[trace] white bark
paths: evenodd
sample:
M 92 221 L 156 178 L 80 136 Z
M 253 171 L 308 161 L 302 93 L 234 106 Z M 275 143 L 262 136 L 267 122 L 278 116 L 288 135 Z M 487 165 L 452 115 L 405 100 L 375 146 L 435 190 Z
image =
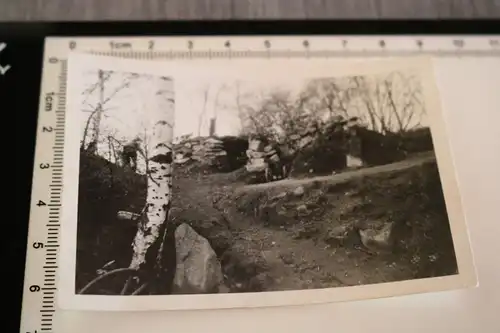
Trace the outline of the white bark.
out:
M 146 261 L 146 257 L 152 258 L 146 255 L 152 245 L 163 240 L 163 234 L 168 218 L 171 199 L 172 171 L 172 150 L 174 115 L 174 93 L 172 80 L 163 78 L 160 82 L 161 86 L 155 96 L 159 107 L 152 110 L 147 110 L 152 130 L 152 135 L 149 142 L 150 151 L 147 152 L 148 160 L 147 185 L 146 214 L 139 223 L 139 227 L 133 243 L 133 254 L 130 268 L 139 269 Z M 156 260 L 156 253 L 154 256 Z

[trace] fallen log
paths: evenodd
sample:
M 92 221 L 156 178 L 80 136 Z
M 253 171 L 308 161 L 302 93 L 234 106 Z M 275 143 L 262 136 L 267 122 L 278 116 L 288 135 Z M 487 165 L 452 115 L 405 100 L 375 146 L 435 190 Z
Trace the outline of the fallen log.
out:
M 135 220 L 139 219 L 140 215 L 140 214 L 135 213 L 126 211 L 118 211 L 117 214 L 117 218 L 120 220 Z

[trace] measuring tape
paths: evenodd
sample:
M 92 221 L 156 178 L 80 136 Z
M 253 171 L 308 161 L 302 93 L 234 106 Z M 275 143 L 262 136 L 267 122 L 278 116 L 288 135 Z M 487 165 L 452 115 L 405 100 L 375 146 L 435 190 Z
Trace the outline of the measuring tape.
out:
M 30 214 L 21 324 L 21 333 L 53 332 L 53 325 L 57 310 L 56 299 L 60 222 L 63 188 L 63 175 L 67 63 L 67 58 L 70 51 L 92 52 L 98 54 L 141 59 L 186 60 L 199 59 L 276 58 L 300 58 L 413 56 L 419 54 L 429 54 L 437 56 L 500 56 L 500 36 L 450 36 L 430 37 L 372 36 L 342 37 L 311 36 L 289 37 L 274 36 L 236 37 L 231 36 L 209 37 L 121 37 L 51 37 L 46 39 L 44 57 L 33 176 L 31 209 Z

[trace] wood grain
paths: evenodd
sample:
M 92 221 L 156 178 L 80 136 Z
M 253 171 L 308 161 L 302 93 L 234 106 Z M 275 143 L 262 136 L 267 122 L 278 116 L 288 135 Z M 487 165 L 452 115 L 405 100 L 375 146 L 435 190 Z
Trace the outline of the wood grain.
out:
M 0 21 L 22 21 L 26 20 L 47 21 L 98 20 L 203 20 L 226 19 L 297 19 L 382 18 L 386 19 L 395 18 L 415 19 L 422 18 L 500 18 L 500 0 L 141 0 L 1 0 Z

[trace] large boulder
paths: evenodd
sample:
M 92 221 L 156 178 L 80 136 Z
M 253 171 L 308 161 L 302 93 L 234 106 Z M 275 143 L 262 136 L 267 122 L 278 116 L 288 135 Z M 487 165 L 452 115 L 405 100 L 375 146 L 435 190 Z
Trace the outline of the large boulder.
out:
M 223 282 L 223 277 L 221 265 L 214 250 L 212 248 L 208 240 L 201 236 L 192 228 L 187 224 L 183 223 L 177 227 L 175 233 L 176 255 L 176 261 L 177 261 L 172 293 L 175 294 L 196 294 L 217 293 Z

